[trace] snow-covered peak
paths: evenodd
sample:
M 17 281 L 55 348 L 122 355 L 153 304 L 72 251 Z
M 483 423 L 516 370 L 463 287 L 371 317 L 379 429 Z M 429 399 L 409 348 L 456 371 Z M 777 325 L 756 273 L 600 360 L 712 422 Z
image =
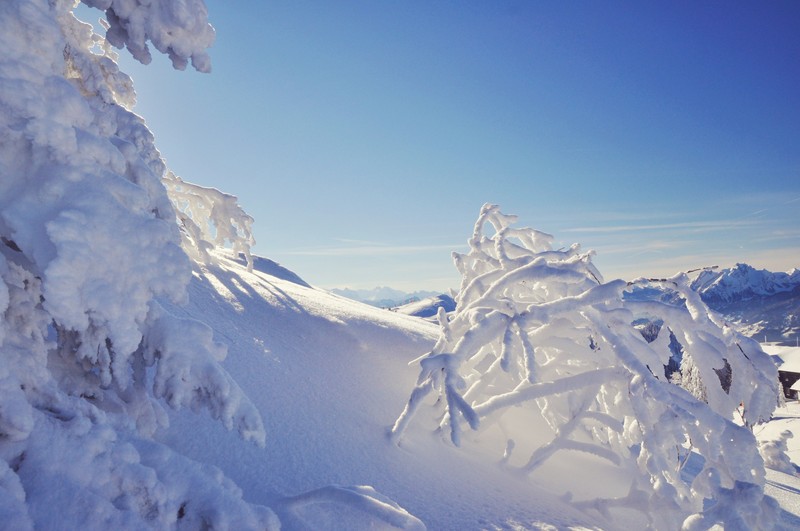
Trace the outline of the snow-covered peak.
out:
M 717 270 L 707 270 L 702 272 L 692 284 L 692 288 L 699 293 L 706 300 L 712 300 L 722 302 L 751 299 L 755 297 L 763 297 L 791 291 L 800 286 L 800 271 L 796 268 L 788 272 L 772 272 L 765 270 L 758 270 L 747 264 L 737 263 L 734 267 Z

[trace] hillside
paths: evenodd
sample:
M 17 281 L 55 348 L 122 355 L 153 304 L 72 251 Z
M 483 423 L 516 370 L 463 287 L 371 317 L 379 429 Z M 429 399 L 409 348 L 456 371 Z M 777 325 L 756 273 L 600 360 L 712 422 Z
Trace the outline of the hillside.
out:
M 455 301 L 450 295 L 444 294 L 439 295 L 428 297 L 418 301 L 408 303 L 393 309 L 395 311 L 407 315 L 426 318 L 432 318 L 436 316 L 439 308 L 443 308 L 445 312 L 453 312 L 457 306 Z

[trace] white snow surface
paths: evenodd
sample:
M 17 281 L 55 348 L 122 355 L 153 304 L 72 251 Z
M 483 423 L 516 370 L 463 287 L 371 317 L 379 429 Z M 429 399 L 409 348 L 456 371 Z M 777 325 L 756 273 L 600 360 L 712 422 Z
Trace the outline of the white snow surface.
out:
M 268 441 L 263 449 L 239 439 L 208 417 L 171 412 L 170 427 L 157 438 L 180 454 L 218 467 L 243 490 L 245 500 L 273 508 L 285 529 L 357 529 L 379 524 L 388 526 L 392 521 L 368 511 L 352 489 L 370 486 L 421 520 L 430 529 L 482 529 L 595 528 L 598 522 L 524 477 L 511 475 L 479 452 L 456 449 L 436 435 L 397 446 L 389 441 L 388 430 L 415 381 L 417 369 L 409 363 L 432 346 L 439 328 L 421 319 L 397 314 L 272 276 L 256 269 L 248 273 L 244 262 L 217 256 L 216 263 L 197 269 L 189 286 L 190 301 L 187 307 L 170 308 L 193 318 L 202 318 L 230 348 L 223 365 L 263 414 Z M 323 489 L 310 503 L 307 493 Z M 395 527 L 416 527 L 413 519 Z
M 791 372 L 796 372 L 800 373 L 800 348 L 798 347 L 770 344 L 762 345 L 764 351 L 771 355 L 775 359 L 780 370 Z
M 270 506 L 280 518 L 284 529 L 365 529 L 377 525 L 417 528 L 420 520 L 429 529 L 620 529 L 642 525 L 633 514 L 609 520 L 590 509 L 577 510 L 560 494 L 568 490 L 578 499 L 597 491 L 614 492 L 623 482 L 599 461 L 576 454 L 565 456 L 533 477 L 512 474 L 482 448 L 455 448 L 439 435 L 409 438 L 398 447 L 388 441 L 387 431 L 418 372 L 409 362 L 431 347 L 438 333 L 437 327 L 421 319 L 395 314 L 274 276 L 257 268 L 248 273 L 245 262 L 217 254 L 214 264 L 197 267 L 189 286 L 189 306 L 170 309 L 209 323 L 218 338 L 228 345 L 230 354 L 222 364 L 262 413 L 268 437 L 265 449 L 243 441 L 206 416 L 171 411 L 170 427 L 156 437 L 178 453 L 219 468 L 242 489 L 245 501 Z M 794 529 L 800 521 L 800 480 L 786 473 L 768 470 L 765 489 L 781 506 L 779 529 Z M 777 440 L 785 429 L 800 429 L 800 405 L 793 403 L 776 411 L 774 421 L 754 428 L 759 441 Z M 391 500 L 416 518 L 385 518 L 358 495 L 359 489 Z M 787 455 L 796 465 L 800 460 L 800 444 L 789 438 Z M 574 477 L 594 477 L 594 484 L 577 485 Z
M 369 486 L 419 519 L 430 529 L 542 529 L 591 528 L 614 529 L 642 525 L 633 514 L 608 520 L 591 510 L 578 511 L 560 494 L 569 490 L 577 500 L 599 490 L 613 493 L 622 483 L 603 462 L 576 454 L 565 456 L 530 479 L 510 472 L 480 448 L 455 448 L 438 435 L 409 438 L 398 447 L 390 443 L 386 433 L 418 372 L 409 362 L 432 346 L 438 328 L 425 321 L 381 310 L 257 270 L 248 273 L 244 260 L 233 260 L 217 254 L 215 263 L 197 269 L 189 286 L 190 304 L 173 310 L 207 322 L 231 352 L 223 364 L 262 413 L 268 436 L 265 449 L 243 442 L 208 417 L 171 411 L 170 427 L 157 438 L 178 453 L 218 467 L 242 489 L 244 500 L 273 508 L 285 529 L 354 529 L 389 521 L 367 511 L 353 490 Z M 796 477 L 769 470 L 766 491 L 781 503 L 781 529 L 792 529 L 800 519 L 800 490 Z M 781 432 L 796 425 L 800 410 L 791 404 L 791 418 L 778 409 L 776 421 L 754 428 L 760 441 L 776 440 Z M 794 438 L 789 440 L 789 458 L 800 457 Z M 595 477 L 595 484 L 576 485 L 574 477 Z M 404 520 L 403 526 L 414 527 L 417 520 Z
M 765 492 L 774 498 L 780 503 L 782 511 L 782 524 L 785 529 L 800 529 L 800 472 L 800 415 L 800 401 L 792 400 L 776 410 L 773 418 L 770 422 L 755 428 L 754 432 L 757 438 L 761 443 L 778 441 L 786 431 L 794 432 L 794 436 L 786 439 L 785 455 L 795 469 L 794 474 L 788 470 L 776 470 L 767 468 Z

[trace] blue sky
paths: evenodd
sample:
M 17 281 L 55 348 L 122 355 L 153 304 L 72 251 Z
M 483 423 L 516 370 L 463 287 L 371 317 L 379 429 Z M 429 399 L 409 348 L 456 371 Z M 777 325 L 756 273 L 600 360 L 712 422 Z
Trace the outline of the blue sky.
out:
M 794 1 L 754 2 L 641 2 L 253 1 L 231 2 L 207 1 L 217 40 L 211 50 L 213 74 L 173 71 L 163 56 L 144 68 L 123 55 L 122 68 L 133 76 L 139 97 L 136 111 L 145 117 L 169 166 L 184 179 L 234 194 L 255 219 L 256 253 L 280 262 L 317 286 L 367 288 L 383 284 L 406 290 L 458 287 L 450 251 L 463 251 L 482 203 L 491 202 L 520 217 L 520 224 L 552 233 L 560 246 L 576 242 L 597 251 L 595 262 L 607 279 L 668 274 L 705 265 L 729 266 L 738 261 L 778 271 L 800 266 L 800 3 Z

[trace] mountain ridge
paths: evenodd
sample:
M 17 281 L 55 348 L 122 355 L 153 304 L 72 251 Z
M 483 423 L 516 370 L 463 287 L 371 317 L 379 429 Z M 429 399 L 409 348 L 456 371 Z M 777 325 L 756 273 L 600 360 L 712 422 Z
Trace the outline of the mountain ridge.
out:
M 412 292 L 407 292 L 399 290 L 386 286 L 378 286 L 371 289 L 366 289 L 336 288 L 329 290 L 330 292 L 343 297 L 379 307 L 395 307 L 416 301 L 439 295 L 440 293 L 435 291 L 419 290 Z
M 738 300 L 747 300 L 757 297 L 767 297 L 786 292 L 790 292 L 800 287 L 800 269 L 795 268 L 788 272 L 773 272 L 763 269 L 759 270 L 745 263 L 737 263 L 734 267 L 717 270 L 705 270 L 693 281 L 692 288 L 700 294 L 706 302 L 714 301 L 720 304 Z
M 773 272 L 763 269 L 757 269 L 747 264 L 738 263 L 730 268 L 703 271 L 692 283 L 692 287 L 709 307 L 721 314 L 744 334 L 760 341 L 794 344 L 800 334 L 800 269 L 795 268 L 787 272 Z

